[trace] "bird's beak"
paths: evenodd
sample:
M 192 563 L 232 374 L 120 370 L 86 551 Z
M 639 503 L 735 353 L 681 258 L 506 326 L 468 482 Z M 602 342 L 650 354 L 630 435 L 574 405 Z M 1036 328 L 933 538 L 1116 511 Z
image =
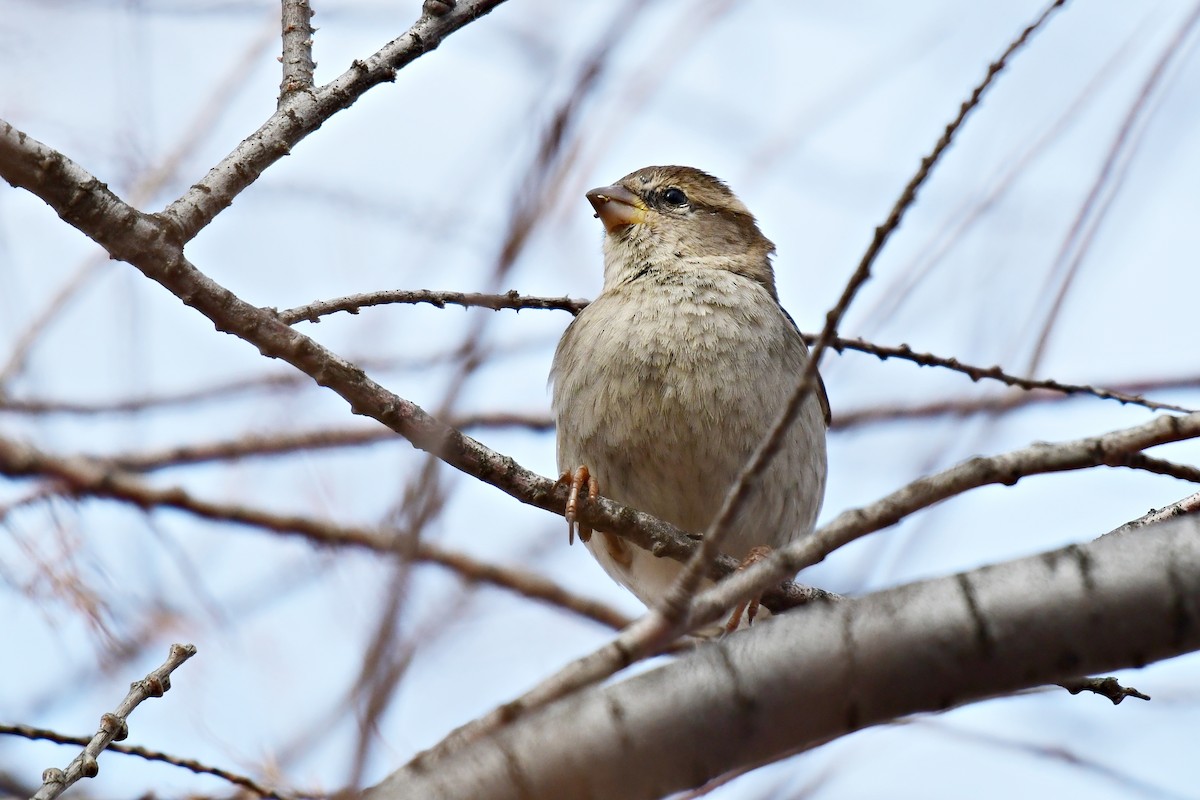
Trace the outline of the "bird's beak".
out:
M 586 197 L 595 210 L 597 216 L 603 223 L 607 232 L 611 233 L 623 227 L 644 222 L 646 206 L 638 196 L 621 185 L 613 185 L 587 191 Z

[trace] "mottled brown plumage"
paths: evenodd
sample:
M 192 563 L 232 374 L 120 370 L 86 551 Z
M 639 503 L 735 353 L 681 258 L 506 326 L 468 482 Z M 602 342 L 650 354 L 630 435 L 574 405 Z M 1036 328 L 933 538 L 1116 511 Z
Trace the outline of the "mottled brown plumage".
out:
M 729 487 L 782 408 L 808 360 L 807 349 L 793 321 L 779 305 L 770 258 L 774 250 L 749 211 L 720 180 L 688 166 L 647 167 L 586 195 L 605 226 L 603 292 L 572 322 L 558 345 L 551 373 L 559 468 L 571 473 L 585 466 L 603 495 L 659 517 L 691 532 L 703 532 L 715 515 Z M 810 397 L 726 540 L 725 551 L 741 559 L 755 546 L 778 547 L 811 531 L 822 500 L 826 468 L 825 437 L 827 414 L 823 391 Z M 648 605 L 661 597 L 679 571 L 678 563 L 658 558 L 614 536 L 599 535 L 586 544 L 605 570 Z

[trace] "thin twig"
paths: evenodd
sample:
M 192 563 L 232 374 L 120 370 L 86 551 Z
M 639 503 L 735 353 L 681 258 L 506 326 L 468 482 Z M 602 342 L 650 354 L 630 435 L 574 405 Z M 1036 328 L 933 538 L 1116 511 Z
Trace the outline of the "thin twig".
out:
M 139 757 L 149 761 L 162 762 L 185 769 L 197 774 L 211 775 L 248 790 L 268 800 L 303 800 L 321 798 L 327 795 L 314 793 L 285 793 L 265 786 L 248 777 L 219 768 L 207 765 L 193 759 L 183 758 L 140 746 L 112 743 L 105 749 L 114 752 Z M 16 736 L 32 740 L 44 740 L 60 744 L 84 746 L 91 742 L 90 738 L 62 734 L 56 731 L 23 725 L 10 725 L 0 724 L 0 734 Z
M 125 739 L 128 734 L 127 719 L 131 712 L 144 700 L 151 697 L 162 697 L 170 688 L 170 674 L 196 652 L 195 646 L 190 644 L 172 644 L 167 660 L 143 679 L 132 683 L 129 692 L 113 712 L 102 715 L 99 730 L 87 743 L 81 753 L 73 759 L 66 769 L 48 768 L 43 774 L 43 783 L 31 800 L 52 800 L 83 777 L 94 777 L 99 771 L 97 759 L 101 752 L 113 742 Z
M 161 410 L 211 402 L 227 402 L 248 394 L 315 388 L 311 376 L 293 371 L 273 372 L 232 379 L 210 385 L 168 393 L 118 399 L 84 402 L 45 398 L 9 398 L 0 393 L 0 412 L 27 414 L 66 414 L 77 415 L 134 414 L 149 410 Z M 434 365 L 445 366 L 468 358 L 459 346 L 422 356 L 401 358 L 351 356 L 347 359 L 364 369 L 379 372 L 422 370 Z M 498 351 L 494 350 L 487 355 L 493 355 Z
M 1058 141 L 1064 132 L 1076 125 L 1090 103 L 1102 94 L 1102 89 L 1112 84 L 1114 71 L 1129 64 L 1132 45 L 1145 41 L 1150 21 L 1156 16 L 1152 11 L 1145 14 L 1138 25 L 1130 28 L 1126 37 L 1069 103 L 1062 108 L 1055 120 L 1027 147 L 1010 153 L 999 161 L 1003 166 L 982 195 L 959 214 L 956 221 L 948 221 L 942 229 L 930 238 L 928 245 L 918 249 L 913 258 L 893 272 L 894 280 L 874 306 L 860 315 L 862 319 L 878 324 L 889 319 L 928 276 L 945 261 L 947 254 L 981 216 L 993 208 L 1027 172 L 1030 165 L 1044 156 L 1051 145 Z
M 447 36 L 493 10 L 505 0 L 459 0 L 449 12 L 441 15 L 426 13 L 403 34 L 366 59 L 353 61 L 349 69 L 327 84 L 315 89 L 284 94 L 275 113 L 208 172 L 204 178 L 161 212 L 159 218 L 171 232 L 172 239 L 179 245 L 190 241 L 269 167 L 290 152 L 292 148 L 335 114 L 356 102 L 365 92 L 382 83 L 394 81 L 397 72 L 424 54 L 437 48 Z
M 1134 453 L 1127 455 L 1123 463 L 1114 466 L 1121 466 L 1171 477 L 1195 483 L 1200 483 L 1200 468 L 1192 465 L 1179 463 L 1146 455 L 1142 453 Z
M 1152 698 L 1133 687 L 1125 687 L 1114 677 L 1084 677 L 1060 682 L 1058 685 L 1068 690 L 1072 695 L 1076 695 L 1085 690 L 1108 698 L 1115 705 L 1119 705 L 1127 696 L 1148 701 Z
M 978 414 L 997 415 L 1036 405 L 1061 402 L 1080 396 L 1099 396 L 1103 393 L 1120 402 L 1147 407 L 1147 404 L 1162 405 L 1145 399 L 1143 395 L 1149 391 L 1200 388 L 1200 376 L 1186 376 L 1177 378 L 1145 380 L 1113 385 L 1107 389 L 1098 389 L 1093 386 L 1082 387 L 1082 391 L 1055 390 L 1038 388 L 975 398 L 962 397 L 911 405 L 873 406 L 838 411 L 831 428 L 839 430 L 877 423 L 948 417 L 962 418 Z M 1190 413 L 1193 409 L 1182 407 L 1178 410 Z M 1169 408 L 1157 410 L 1177 410 Z
M 1117 797 L 1133 798 L 1138 797 L 1162 800 L 1195 800 L 1195 793 L 1185 788 L 1182 792 L 1140 776 L 1136 761 L 1122 758 L 1114 759 L 1098 752 L 1090 752 L 1086 744 L 1081 743 L 1078 747 L 1044 743 L 1041 736 L 1022 735 L 1011 737 L 988 732 L 976 725 L 950 723 L 950 717 L 933 715 L 915 715 L 888 723 L 894 725 L 916 725 L 924 729 L 939 731 L 948 737 L 956 748 L 968 742 L 985 749 L 993 759 L 1003 753 L 1014 753 L 1021 757 L 1058 764 L 1069 770 L 1074 780 L 1090 784 L 1096 781 L 1112 785 L 1113 792 L 1097 791 L 1095 796 L 1110 794 Z M 1029 692 L 1043 691 L 1043 687 Z
M 962 373 L 975 382 L 982 380 L 993 380 L 1009 386 L 1029 391 L 1041 389 L 1067 394 L 1084 394 L 1115 401 L 1124 404 L 1135 405 L 1155 410 L 1191 413 L 1194 409 L 1149 400 L 1139 395 L 1089 385 L 1071 384 L 1049 379 L 1038 380 L 1020 377 L 1004 372 L 1000 366 L 982 367 L 966 364 L 953 357 L 947 358 L 928 353 L 913 351 L 908 345 L 890 346 L 878 345 L 864 340 L 835 338 L 829 346 L 836 350 L 850 349 L 877 356 L 881 359 L 896 358 L 910 361 L 921 366 L 939 367 Z
M 564 310 L 576 314 L 589 303 L 584 300 L 575 300 L 567 297 L 555 298 L 536 297 L 520 294 L 513 289 L 502 294 L 423 290 L 383 290 L 322 301 L 278 312 L 279 319 L 289 325 L 303 321 L 318 322 L 320 317 L 339 312 L 357 314 L 361 308 L 390 304 L 406 304 L 427 303 L 442 309 L 449 304 L 467 307 L 480 307 L 494 310 L 509 309 L 516 310 L 529 309 Z
M 514 290 L 503 293 L 471 293 L 429 290 L 384 290 L 332 299 L 278 312 L 279 319 L 289 325 L 302 321 L 317 322 L 319 317 L 338 312 L 357 313 L 361 308 L 389 304 L 407 304 L 428 303 L 443 309 L 448 304 L 496 310 L 511 309 L 563 310 L 576 315 L 591 302 L 564 297 L 557 298 L 523 295 Z M 1148 400 L 1137 395 L 1089 385 L 1070 384 L 1050 379 L 1031 379 L 1007 373 L 999 366 L 981 367 L 964 363 L 955 358 L 914 351 L 907 343 L 896 346 L 880 345 L 863 339 L 834 336 L 829 342 L 829 348 L 841 353 L 848 349 L 873 355 L 883 360 L 891 358 L 907 360 L 922 366 L 940 367 L 967 375 L 972 381 L 991 380 L 1029 391 L 1043 389 L 1068 394 L 1085 394 L 1152 409 L 1189 413 L 1192 409 Z M 807 344 L 814 345 L 819 337 L 815 334 L 803 334 Z

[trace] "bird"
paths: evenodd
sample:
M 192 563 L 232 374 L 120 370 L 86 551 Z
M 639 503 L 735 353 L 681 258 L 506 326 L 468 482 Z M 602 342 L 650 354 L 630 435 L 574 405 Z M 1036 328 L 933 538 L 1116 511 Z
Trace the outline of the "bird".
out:
M 762 233 L 754 216 L 723 181 L 697 168 L 682 166 L 651 166 L 634 171 L 612 185 L 587 191 L 585 195 L 604 227 L 602 291 L 567 327 L 557 346 L 550 371 L 559 479 L 570 486 L 566 517 L 572 541 L 579 506 L 598 494 L 652 515 L 691 533 L 703 533 L 720 510 L 724 497 L 794 391 L 810 357 L 796 323 L 779 303 L 772 262 L 776 246 Z M 723 540 L 723 551 L 745 563 L 812 532 L 823 499 L 827 470 L 826 433 L 830 418 L 827 396 L 818 376 L 818 386 L 805 400 L 781 447 Z M 607 574 L 650 607 L 662 599 L 683 567 L 676 561 L 658 557 L 616 535 L 579 527 L 580 538 Z

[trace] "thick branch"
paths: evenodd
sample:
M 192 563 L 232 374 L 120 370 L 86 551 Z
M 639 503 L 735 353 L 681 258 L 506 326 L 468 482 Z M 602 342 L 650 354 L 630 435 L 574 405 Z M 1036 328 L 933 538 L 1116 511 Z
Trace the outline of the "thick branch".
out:
M 432 763 L 422 761 L 401 770 L 367 793 L 368 800 L 470 798 L 654 798 L 695 785 L 740 766 L 765 762 L 904 715 L 934 711 L 1069 678 L 1073 674 L 1137 666 L 1200 649 L 1200 517 L 1191 517 L 959 575 L 904 586 L 843 603 L 814 605 L 704 647 L 689 656 L 616 684 L 594 687 L 508 725 L 491 735 Z

